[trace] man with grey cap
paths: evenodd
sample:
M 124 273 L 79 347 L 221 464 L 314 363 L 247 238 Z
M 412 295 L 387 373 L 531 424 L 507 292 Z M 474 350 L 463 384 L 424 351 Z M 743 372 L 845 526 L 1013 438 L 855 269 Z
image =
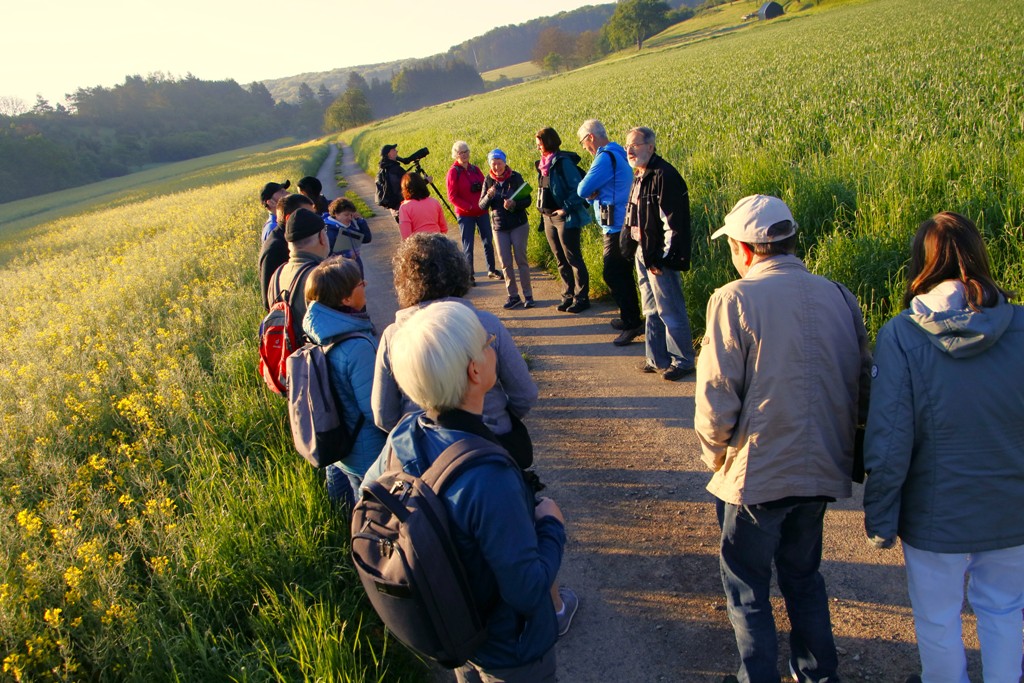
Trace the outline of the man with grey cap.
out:
M 289 253 L 289 260 L 276 270 L 271 278 L 268 290 L 268 300 L 275 303 L 282 296 L 286 297 L 291 311 L 291 318 L 297 340 L 302 333 L 302 323 L 307 308 L 305 300 L 305 283 L 313 269 L 330 254 L 330 243 L 324 221 L 315 211 L 308 208 L 299 208 L 287 218 L 285 226 L 285 238 L 288 243 Z
M 724 680 L 779 683 L 777 638 L 769 595 L 773 562 L 791 625 L 789 669 L 797 681 L 837 681 L 837 659 L 824 580 L 820 573 L 823 519 L 827 503 L 850 496 L 855 430 L 866 415 L 871 359 L 860 307 L 855 297 L 842 285 L 811 273 L 794 253 L 798 226 L 786 204 L 776 197 L 753 195 L 740 200 L 711 239 L 726 235 L 732 261 L 741 278 L 716 290 L 708 301 L 706 330 L 697 364 L 694 422 L 704 462 L 715 472 L 707 488 L 715 496 L 721 529 L 720 566 L 731 621 L 740 654 L 740 670 Z

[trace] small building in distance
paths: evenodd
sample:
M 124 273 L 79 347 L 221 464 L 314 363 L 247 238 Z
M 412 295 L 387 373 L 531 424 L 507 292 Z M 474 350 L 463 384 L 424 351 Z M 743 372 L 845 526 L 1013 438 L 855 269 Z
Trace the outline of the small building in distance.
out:
M 784 15 L 783 7 L 778 2 L 770 1 L 764 3 L 759 9 L 757 15 L 760 20 L 767 20 Z

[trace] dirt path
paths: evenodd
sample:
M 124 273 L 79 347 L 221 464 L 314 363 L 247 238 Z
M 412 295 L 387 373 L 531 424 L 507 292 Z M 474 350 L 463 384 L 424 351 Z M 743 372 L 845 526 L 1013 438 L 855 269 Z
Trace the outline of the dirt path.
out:
M 562 683 L 676 681 L 718 681 L 737 666 L 735 643 L 726 612 L 717 559 L 718 530 L 711 498 L 704 488 L 711 475 L 701 461 L 693 429 L 693 376 L 675 384 L 637 371 L 643 359 L 643 341 L 621 349 L 611 344 L 613 307 L 601 301 L 580 317 L 557 312 L 558 286 L 549 274 L 533 271 L 537 309 L 503 311 L 504 284 L 481 278 L 470 296 L 476 306 L 499 315 L 527 355 L 542 398 L 526 420 L 536 444 L 537 470 L 568 518 L 569 542 L 559 580 L 577 590 L 582 602 L 570 633 L 557 644 L 559 679 Z M 849 680 L 900 681 L 918 669 L 917 656 L 900 550 L 882 552 L 869 549 L 864 539 L 859 485 L 854 499 L 833 505 L 826 516 L 823 572 L 830 594 L 835 637 L 840 651 L 840 675 Z M 394 304 L 389 258 L 399 239 L 394 221 L 386 215 L 372 219 L 373 242 L 364 249 L 371 315 L 379 330 L 394 320 Z M 354 164 L 349 150 L 344 169 L 350 187 L 372 204 L 373 181 Z M 778 590 L 772 590 L 781 648 L 785 653 L 788 624 Z M 972 680 L 980 671 L 973 628 L 970 624 Z M 326 161 L 325 194 L 333 187 L 334 154 Z M 482 248 L 477 248 L 476 272 L 483 273 Z

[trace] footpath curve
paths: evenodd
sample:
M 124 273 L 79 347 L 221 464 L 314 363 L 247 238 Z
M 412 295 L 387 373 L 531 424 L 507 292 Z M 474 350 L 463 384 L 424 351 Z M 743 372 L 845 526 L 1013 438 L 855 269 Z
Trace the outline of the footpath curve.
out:
M 623 348 L 612 346 L 614 307 L 601 301 L 579 316 L 557 312 L 559 286 L 549 275 L 535 269 L 532 273 L 537 309 L 504 311 L 504 283 L 479 277 L 469 297 L 477 307 L 499 315 L 527 356 L 541 399 L 526 421 L 535 442 L 536 469 L 565 514 L 569 540 L 559 580 L 579 593 L 581 605 L 569 633 L 557 643 L 558 679 L 561 683 L 675 681 L 716 682 L 734 671 L 738 661 L 733 633 L 727 617 L 717 558 L 718 530 L 710 495 L 704 489 L 709 479 L 693 429 L 693 375 L 674 383 L 638 371 L 643 359 L 642 341 Z M 901 681 L 919 668 L 900 550 L 881 552 L 869 548 L 864 539 L 860 486 L 855 486 L 855 498 L 832 505 L 826 515 L 823 572 L 830 594 L 834 631 L 840 652 L 840 675 L 849 680 Z M 379 332 L 393 321 L 396 306 L 389 260 L 400 240 L 394 220 L 385 212 L 370 220 L 374 241 L 363 249 L 370 314 Z M 372 206 L 373 180 L 357 166 L 347 146 L 342 169 L 349 186 Z M 336 150 L 333 145 L 319 175 L 326 197 L 341 196 L 334 177 Z M 787 653 L 788 623 L 777 586 L 772 592 L 782 657 Z M 965 619 L 971 674 L 981 672 L 972 616 Z M 477 245 L 476 273 L 484 272 L 482 249 Z

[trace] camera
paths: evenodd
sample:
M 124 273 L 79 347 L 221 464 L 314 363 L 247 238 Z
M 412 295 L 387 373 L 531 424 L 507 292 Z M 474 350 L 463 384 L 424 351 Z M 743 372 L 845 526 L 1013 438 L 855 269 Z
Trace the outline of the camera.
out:
M 482 183 L 477 182 L 473 182 L 470 187 L 471 191 L 478 194 L 482 191 Z
M 616 227 L 614 223 L 614 219 L 615 211 L 614 204 L 599 204 L 600 219 L 601 225 L 612 227 Z
M 429 150 L 426 146 L 412 153 L 409 157 L 397 159 L 403 164 L 414 163 L 419 161 L 429 155 Z

